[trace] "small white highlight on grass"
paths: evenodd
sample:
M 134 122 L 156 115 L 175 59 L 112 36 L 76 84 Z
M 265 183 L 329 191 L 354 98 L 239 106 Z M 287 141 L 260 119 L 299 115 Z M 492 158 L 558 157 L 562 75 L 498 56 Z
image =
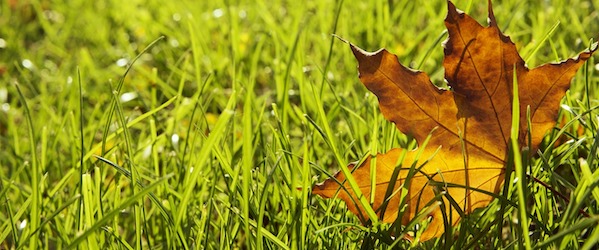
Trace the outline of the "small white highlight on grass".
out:
M 519 180 L 518 176 L 517 178 L 516 176 L 513 181 L 514 184 L 516 184 Z
M 145 159 L 149 158 L 152 152 L 152 145 L 148 145 L 147 148 L 146 146 L 143 152 L 143 158 Z
M 181 19 L 181 15 L 178 13 L 174 13 L 172 16 L 172 18 L 174 21 L 179 22 Z
M 67 79 L 67 85 L 71 85 L 73 81 L 73 78 L 70 76 L 68 76 Z
M 23 220 L 19 225 L 19 227 L 18 225 L 19 230 L 23 230 L 27 225 L 27 220 Z
M 571 114 L 572 112 L 572 108 L 569 106 L 565 104 L 561 104 L 560 107 L 566 111 L 570 112 Z
M 7 103 L 3 103 L 1 106 L 2 111 L 7 112 L 10 110 L 10 104 Z
M 189 170 L 190 173 L 192 173 L 194 169 L 194 167 L 190 167 Z
M 178 40 L 174 39 L 170 39 L 169 42 L 171 46 L 176 48 L 179 47 L 180 44 L 179 44 Z
M 224 11 L 223 10 L 219 8 L 219 9 L 212 10 L 214 11 L 212 13 L 213 17 L 218 18 L 222 17 L 224 15 Z
M 128 102 L 136 98 L 137 98 L 138 94 L 135 92 L 126 92 L 128 93 L 123 93 L 120 98 L 121 102 Z
M 334 80 L 335 78 L 334 74 L 332 72 L 328 72 L 327 75 L 327 79 L 330 80 Z
M 64 18 L 59 12 L 47 10 L 43 12 L 43 13 L 46 19 L 56 23 L 60 23 L 64 22 Z
M 247 12 L 244 10 L 240 10 L 238 14 L 239 18 L 244 19 L 247 17 Z
M 173 134 L 171 137 L 171 139 L 172 143 L 176 145 L 179 142 L 180 138 L 178 135 L 179 134 Z
M 116 62 L 117 66 L 122 67 L 123 67 L 127 66 L 128 62 L 128 60 L 124 58 L 120 58 L 122 59 L 118 59 Z
M 170 204 L 168 200 L 163 200 L 165 199 L 161 200 L 162 205 L 168 208 L 170 208 Z
M 594 66 L 595 70 L 599 71 L 599 63 L 595 64 L 595 68 Z
M 4 47 L 5 49 L 7 45 L 6 40 L 5 40 L 2 38 L 0 38 L 0 48 L 4 49 Z
M 233 115 L 235 114 L 235 111 L 230 109 L 226 109 L 221 113 L 226 114 L 224 113 L 228 114 Z
M 24 59 L 22 62 L 22 66 L 28 69 L 32 69 L 33 67 L 33 63 L 28 59 Z
M 272 68 L 268 67 L 265 67 L 264 69 L 264 73 L 270 75 L 272 72 Z
M 0 102 L 4 103 L 5 102 L 6 102 L 8 97 L 8 93 L 6 88 L 0 88 Z

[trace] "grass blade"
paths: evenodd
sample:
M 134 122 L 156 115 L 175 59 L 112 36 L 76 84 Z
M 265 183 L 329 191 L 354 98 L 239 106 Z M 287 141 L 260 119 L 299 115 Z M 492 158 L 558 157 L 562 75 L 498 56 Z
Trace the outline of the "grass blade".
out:
M 14 84 L 19 94 L 19 98 L 24 108 L 26 121 L 28 126 L 31 155 L 31 164 L 32 168 L 31 173 L 31 188 L 32 192 L 31 196 L 32 200 L 30 216 L 30 221 L 27 225 L 32 233 L 37 231 L 41 221 L 40 217 L 42 206 L 41 195 L 39 190 L 40 186 L 39 182 L 40 180 L 41 169 L 39 165 L 38 158 L 36 140 L 35 129 L 28 104 L 18 84 Z M 38 249 L 38 239 L 29 241 L 29 249 Z
M 142 197 L 146 195 L 156 188 L 165 181 L 173 176 L 173 173 L 159 179 L 145 188 L 140 190 L 139 192 L 125 200 L 117 207 L 111 211 L 105 214 L 103 218 L 97 221 L 87 229 L 79 234 L 72 242 L 70 242 L 66 249 L 71 249 L 77 246 L 85 240 L 86 240 L 88 236 L 94 233 L 110 220 L 114 217 L 118 215 L 122 210 L 134 204 L 139 201 Z

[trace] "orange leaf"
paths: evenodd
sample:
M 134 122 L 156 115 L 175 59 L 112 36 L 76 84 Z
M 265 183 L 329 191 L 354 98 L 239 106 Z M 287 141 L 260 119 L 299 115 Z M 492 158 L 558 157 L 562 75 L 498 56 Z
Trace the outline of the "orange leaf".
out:
M 556 64 L 546 64 L 531 70 L 526 67 L 513 42 L 499 30 L 489 1 L 489 27 L 483 27 L 470 17 L 457 10 L 452 3 L 448 1 L 448 12 L 445 22 L 450 36 L 445 44 L 445 77 L 451 90 L 445 90 L 435 87 L 425 73 L 409 69 L 399 63 L 396 56 L 383 49 L 373 53 L 366 52 L 350 44 L 352 50 L 359 63 L 360 81 L 378 97 L 380 110 L 386 119 L 394 123 L 401 132 L 413 136 L 421 145 L 434 128 L 427 146 L 413 151 L 394 149 L 376 156 L 376 191 L 372 206 L 385 223 L 395 222 L 401 209 L 405 209 L 401 221 L 404 225 L 424 211 L 427 204 L 435 204 L 434 199 L 444 202 L 445 206 L 434 207 L 427 216 L 430 222 L 420 239 L 425 240 L 438 236 L 444 232 L 443 211 L 453 226 L 459 221 L 461 213 L 466 214 L 486 205 L 494 199 L 491 195 L 480 192 L 498 193 L 504 180 L 512 117 L 512 83 L 515 69 L 519 85 L 520 111 L 520 145 L 528 143 L 526 109 L 530 106 L 532 123 L 530 150 L 535 153 L 546 132 L 555 125 L 560 102 L 577 70 L 591 56 L 595 49 L 582 53 L 576 58 Z M 367 218 L 362 207 L 355 202 L 357 198 L 346 182 L 340 192 L 340 185 L 331 178 L 313 188 L 313 193 L 328 198 L 336 196 L 346 202 L 349 209 L 366 224 Z M 370 200 L 371 192 L 370 157 L 352 173 L 362 192 Z M 399 173 L 393 191 L 403 187 L 407 194 L 396 191 L 389 199 L 387 204 L 383 206 L 391 176 L 396 169 Z M 414 162 L 419 171 L 406 183 L 410 167 Z M 346 179 L 342 173 L 337 173 L 335 177 L 341 184 Z M 406 208 L 400 207 L 401 197 L 405 195 Z M 449 203 L 448 196 L 456 203 L 457 207 Z M 398 161 L 404 154 L 403 162 Z

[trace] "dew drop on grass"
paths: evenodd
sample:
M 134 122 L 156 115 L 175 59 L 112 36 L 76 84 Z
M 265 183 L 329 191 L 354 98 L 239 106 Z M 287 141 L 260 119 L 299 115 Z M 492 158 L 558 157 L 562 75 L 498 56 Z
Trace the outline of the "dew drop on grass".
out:
M 170 39 L 169 43 L 172 47 L 176 48 L 179 47 L 179 43 L 178 40 L 174 39 Z
M 174 21 L 179 22 L 181 19 L 181 15 L 178 13 L 174 13 L 172 16 L 172 18 Z
M 126 103 L 124 102 L 128 102 L 138 97 L 137 92 L 126 92 L 128 93 L 123 93 L 120 98 L 121 102 Z
M 4 47 L 5 49 L 7 45 L 6 40 L 5 40 L 2 38 L 0 38 L 0 48 L 4 49 Z
M 516 184 L 519 180 L 518 176 L 517 178 L 516 176 L 513 181 L 514 184 Z
M 177 144 L 178 144 L 180 138 L 177 134 L 173 134 L 171 137 L 171 139 L 172 143 L 176 145 Z
M 595 68 L 594 66 L 595 70 L 599 71 L 599 63 L 595 64 Z M 0 38 L 0 40 L 1 40 L 1 39 Z
M 223 16 L 224 15 L 224 11 L 221 9 L 217 9 L 213 10 L 212 14 L 214 18 L 218 18 L 217 19 Z
M 33 63 L 28 59 L 24 59 L 22 62 L 22 66 L 28 69 L 33 69 Z
M 328 72 L 327 75 L 327 79 L 331 81 L 335 79 L 335 77 L 333 73 L 332 72 Z
M 19 225 L 19 230 L 23 230 L 27 225 L 27 220 L 23 220 Z
M 117 66 L 122 67 L 123 67 L 127 66 L 128 62 L 128 60 L 124 58 L 120 58 L 122 59 L 118 59 L 116 62 Z
M 1 108 L 4 112 L 8 112 L 10 109 L 10 104 L 6 103 L 3 103 L 1 107 Z

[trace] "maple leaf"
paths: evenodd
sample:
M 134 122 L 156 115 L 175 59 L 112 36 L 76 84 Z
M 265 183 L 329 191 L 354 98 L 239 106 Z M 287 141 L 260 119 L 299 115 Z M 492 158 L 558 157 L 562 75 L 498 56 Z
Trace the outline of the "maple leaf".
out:
M 392 223 L 402 214 L 401 223 L 405 225 L 422 212 L 429 223 L 419 240 L 426 240 L 438 236 L 444 232 L 444 215 L 453 226 L 460 220 L 461 216 L 481 207 L 487 206 L 493 199 L 492 193 L 499 193 L 504 180 L 509 147 L 512 112 L 514 69 L 517 77 L 520 106 L 519 145 L 526 145 L 529 140 L 531 152 L 536 152 L 546 132 L 555 125 L 560 102 L 577 70 L 592 55 L 596 48 L 560 63 L 548 64 L 529 70 L 518 53 L 515 44 L 499 30 L 489 1 L 489 27 L 483 27 L 471 17 L 457 10 L 453 3 L 448 0 L 448 12 L 445 22 L 449 36 L 444 45 L 445 57 L 443 63 L 446 79 L 450 90 L 441 89 L 433 85 L 425 73 L 412 70 L 400 64 L 396 56 L 383 49 L 373 53 L 366 52 L 351 44 L 351 48 L 359 64 L 359 77 L 362 83 L 378 97 L 380 110 L 386 119 L 394 123 L 401 132 L 411 136 L 420 144 L 420 148 L 412 151 L 397 148 L 376 156 L 375 194 L 371 193 L 371 157 L 367 158 L 359 167 L 349 166 L 362 194 L 369 200 L 374 196 L 371 206 L 383 222 Z M 356 214 L 366 224 L 368 217 L 356 194 L 347 182 L 343 172 L 339 172 L 332 178 L 314 187 L 313 193 L 328 198 L 336 196 L 345 201 L 349 210 Z M 527 124 L 527 107 L 530 107 L 531 129 Z M 421 144 L 428 138 L 426 148 Z M 398 177 L 396 182 L 392 182 L 394 174 Z M 405 206 L 400 206 L 403 197 Z M 445 206 L 439 206 L 441 200 Z

